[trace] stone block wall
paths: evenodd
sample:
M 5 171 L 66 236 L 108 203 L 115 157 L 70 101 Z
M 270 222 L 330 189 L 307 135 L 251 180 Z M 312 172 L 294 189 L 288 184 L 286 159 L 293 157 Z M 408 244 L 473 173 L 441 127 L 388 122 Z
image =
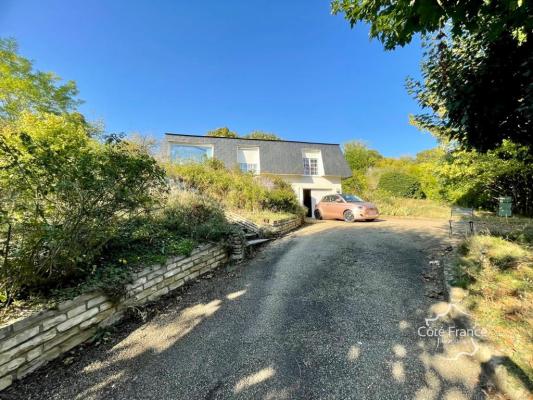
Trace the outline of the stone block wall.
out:
M 21 378 L 92 337 L 98 328 L 115 323 L 122 318 L 124 310 L 129 306 L 136 306 L 156 299 L 178 288 L 190 280 L 227 262 L 229 252 L 220 244 L 207 244 L 195 249 L 189 257 L 184 256 L 171 258 L 163 265 L 150 266 L 134 274 L 132 283 L 126 286 L 126 295 L 119 301 L 113 302 L 102 292 L 97 291 L 79 296 L 71 300 L 61 303 L 54 309 L 46 310 L 4 325 L 0 327 L 0 390 L 6 388 L 15 380 Z
M 304 218 L 299 216 L 294 217 L 281 220 L 274 221 L 274 222 L 268 225 L 268 230 L 271 234 L 278 235 L 283 235 L 301 226 L 304 222 Z

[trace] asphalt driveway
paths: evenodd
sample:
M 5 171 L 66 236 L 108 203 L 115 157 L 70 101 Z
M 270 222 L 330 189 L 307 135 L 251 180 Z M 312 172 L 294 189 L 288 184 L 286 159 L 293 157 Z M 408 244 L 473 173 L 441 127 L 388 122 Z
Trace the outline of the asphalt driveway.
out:
M 437 251 L 447 245 L 446 222 L 392 219 L 385 221 L 349 224 L 333 221 L 313 224 L 268 245 L 252 261 L 222 269 L 184 290 L 178 299 L 170 299 L 160 313 L 145 323 L 126 323 L 115 333 L 112 342 L 88 348 L 68 364 L 59 361 L 10 388 L 0 397 L 34 399 L 319 399 L 448 399 L 483 398 L 479 366 L 473 363 L 444 362 L 436 360 L 434 340 L 416 334 L 436 299 L 427 296 L 430 283 L 423 276 L 429 262 Z

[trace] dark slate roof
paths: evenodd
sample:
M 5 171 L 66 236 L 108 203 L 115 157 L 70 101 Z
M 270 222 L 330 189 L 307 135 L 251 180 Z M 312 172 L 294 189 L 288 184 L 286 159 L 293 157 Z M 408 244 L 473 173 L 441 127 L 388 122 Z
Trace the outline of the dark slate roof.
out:
M 249 146 L 259 147 L 260 151 L 261 173 L 303 175 L 302 150 L 321 150 L 325 176 L 351 177 L 351 171 L 345 160 L 340 148 L 339 144 L 304 142 L 281 140 L 277 141 L 257 139 L 233 138 L 224 138 L 204 136 L 166 133 L 166 139 L 168 143 L 176 142 L 190 144 L 208 144 L 213 145 L 215 158 L 220 160 L 229 168 L 233 168 L 237 162 L 237 148 Z

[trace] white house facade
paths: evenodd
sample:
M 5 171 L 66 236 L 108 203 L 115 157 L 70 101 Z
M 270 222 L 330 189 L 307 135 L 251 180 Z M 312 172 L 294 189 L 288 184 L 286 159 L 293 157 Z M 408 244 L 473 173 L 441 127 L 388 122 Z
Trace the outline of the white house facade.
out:
M 351 177 L 351 171 L 346 162 L 338 144 L 289 141 L 277 141 L 254 139 L 210 137 L 206 136 L 176 134 L 166 133 L 165 138 L 165 144 L 170 160 L 174 162 L 181 162 L 200 161 L 206 158 L 215 158 L 221 161 L 229 168 L 239 167 L 243 171 L 258 174 L 277 175 L 291 184 L 301 204 L 307 207 L 309 211 L 313 210 L 316 203 L 326 194 L 341 193 L 341 178 Z

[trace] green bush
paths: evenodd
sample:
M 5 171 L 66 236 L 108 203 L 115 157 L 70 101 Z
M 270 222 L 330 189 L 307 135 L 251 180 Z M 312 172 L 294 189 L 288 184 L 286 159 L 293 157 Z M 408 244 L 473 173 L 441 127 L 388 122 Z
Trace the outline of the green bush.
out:
M 266 178 L 271 181 L 270 190 L 267 190 L 261 204 L 264 209 L 279 212 L 287 212 L 297 214 L 304 214 L 304 209 L 299 204 L 292 186 L 281 178 L 276 176 L 270 176 Z
M 156 205 L 158 197 L 165 189 L 164 172 L 150 156 L 116 137 L 108 137 L 104 143 L 92 137 L 92 128 L 75 115 L 25 114 L 15 121 L 1 125 L 0 146 L 0 242 L 1 255 L 0 283 L 7 299 L 14 298 L 18 293 L 36 288 L 48 289 L 60 286 L 66 282 L 87 275 L 103 247 L 125 220 L 138 213 L 146 212 Z
M 281 212 L 300 213 L 301 209 L 299 205 L 295 194 L 290 184 L 277 177 L 261 177 L 267 183 L 262 183 L 252 174 L 244 173 L 237 169 L 229 171 L 219 160 L 211 159 L 202 163 L 172 164 L 167 164 L 167 174 L 178 185 L 211 197 L 215 199 L 228 208 L 241 209 L 252 211 L 268 210 Z
M 147 214 L 139 215 L 126 221 L 120 225 L 116 233 L 105 246 L 94 271 L 81 285 L 86 291 L 87 287 L 104 289 L 110 295 L 121 294 L 122 290 L 130 275 L 131 270 L 146 265 L 164 262 L 168 256 L 182 255 L 189 256 L 198 243 L 209 241 L 221 242 L 225 240 L 233 232 L 233 228 L 226 220 L 223 212 L 218 204 L 201 196 L 188 192 L 180 192 L 176 191 L 171 193 L 164 206 Z
M 0 39 L 0 301 L 7 305 L 18 299 L 23 306 L 75 294 L 90 288 L 101 288 L 112 294 L 120 294 L 131 274 L 132 267 L 158 261 L 170 255 L 189 255 L 199 241 L 223 239 L 231 229 L 218 205 L 206 202 L 200 198 L 186 198 L 174 195 L 168 197 L 168 185 L 164 170 L 148 153 L 151 147 L 126 141 L 115 135 L 105 136 L 76 111 L 76 84 L 71 81 L 62 84 L 54 74 L 35 71 L 30 61 L 18 55 L 14 41 Z
M 342 180 L 342 192 L 348 194 L 355 194 L 360 196 L 364 196 L 368 189 L 367 179 L 365 175 L 359 171 L 353 171 L 351 177 Z
M 423 198 L 424 196 L 421 190 L 421 185 L 417 178 L 408 174 L 401 172 L 396 172 L 392 171 L 390 172 L 386 172 L 381 175 L 378 185 L 378 189 L 388 192 L 394 196 L 412 198 Z

